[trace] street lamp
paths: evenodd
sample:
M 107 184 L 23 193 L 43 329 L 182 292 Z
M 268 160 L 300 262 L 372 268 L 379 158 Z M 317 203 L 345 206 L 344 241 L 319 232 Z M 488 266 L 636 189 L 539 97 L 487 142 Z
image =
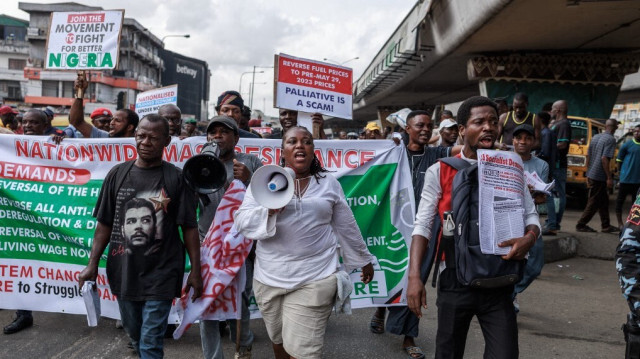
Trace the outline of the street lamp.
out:
M 239 90 L 239 91 L 237 92 L 242 93 L 241 90 L 242 79 L 245 74 L 249 74 L 254 72 L 252 71 L 246 71 L 248 72 L 243 72 L 240 77 Z M 260 72 L 255 72 L 258 73 L 264 73 L 264 71 L 258 71 Z
M 341 62 L 333 60 L 328 58 L 324 58 L 323 61 L 329 61 L 335 63 L 339 65 L 343 65 L 349 62 L 354 60 L 358 60 L 359 58 L 360 57 L 355 57 L 348 60 Z
M 166 36 L 162 37 L 161 42 L 165 43 L 164 42 L 164 40 L 168 37 L 177 37 L 190 38 L 190 34 L 183 34 L 181 35 L 177 34 L 173 34 L 175 35 L 164 35 Z
M 273 66 L 253 66 L 253 70 L 252 83 L 255 82 L 255 78 L 256 68 L 264 68 L 266 69 L 273 68 Z M 253 109 L 252 105 L 253 97 L 253 90 L 254 86 L 251 86 L 250 100 L 249 107 L 249 108 Z

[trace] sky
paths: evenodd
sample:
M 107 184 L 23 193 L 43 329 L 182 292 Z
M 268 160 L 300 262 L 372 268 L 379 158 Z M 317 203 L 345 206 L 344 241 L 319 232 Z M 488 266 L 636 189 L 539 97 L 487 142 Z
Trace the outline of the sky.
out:
M 133 18 L 159 38 L 174 34 L 190 34 L 190 38 L 169 37 L 165 39 L 165 48 L 192 57 L 207 61 L 211 72 L 210 111 L 218 96 L 225 90 L 239 90 L 241 73 L 253 70 L 253 66 L 273 67 L 274 55 L 280 53 L 321 61 L 325 58 L 341 63 L 359 56 L 343 65 L 354 69 L 354 80 L 358 79 L 385 42 L 418 0 L 324 0 L 320 1 L 290 0 L 189 0 L 145 0 L 141 1 L 121 0 L 100 1 L 94 0 L 81 0 L 75 2 L 92 6 L 100 6 L 106 9 L 125 9 L 125 17 Z M 273 107 L 273 68 L 260 68 L 255 79 L 253 108 L 262 110 L 268 115 L 277 117 L 277 111 Z M 18 0 L 1 0 L 0 13 L 28 20 L 28 14 L 18 9 Z M 242 95 L 248 103 L 251 74 L 242 76 Z M 64 0 L 52 1 L 40 0 L 36 3 L 58 3 Z

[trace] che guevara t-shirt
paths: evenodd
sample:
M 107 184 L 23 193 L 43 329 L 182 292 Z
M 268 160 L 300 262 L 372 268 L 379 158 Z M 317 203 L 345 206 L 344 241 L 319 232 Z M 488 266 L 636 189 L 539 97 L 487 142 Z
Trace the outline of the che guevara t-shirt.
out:
M 115 194 L 116 188 L 115 168 L 110 171 L 104 181 L 96 207 L 95 216 L 100 223 L 113 226 L 108 249 L 107 274 L 112 292 L 121 299 L 134 301 L 155 300 L 169 300 L 180 296 L 185 264 L 185 251 L 177 226 L 196 227 L 196 196 L 185 186 L 180 174 L 178 183 L 179 189 L 170 192 L 166 187 L 162 167 L 140 168 L 134 165 L 126 176 L 119 190 Z M 170 193 L 176 193 L 177 198 L 170 198 Z

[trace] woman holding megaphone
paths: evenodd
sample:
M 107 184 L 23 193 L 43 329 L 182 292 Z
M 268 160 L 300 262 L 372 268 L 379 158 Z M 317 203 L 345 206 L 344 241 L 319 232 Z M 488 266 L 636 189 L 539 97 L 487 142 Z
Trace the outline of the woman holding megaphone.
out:
M 323 168 L 315 155 L 312 135 L 305 127 L 292 127 L 283 136 L 283 166 L 293 170 L 294 177 L 285 171 L 274 169 L 266 181 L 256 181 L 257 170 L 242 204 L 235 214 L 235 226 L 245 237 L 257 240 L 254 280 L 254 292 L 270 338 L 276 358 L 321 358 L 325 329 L 340 285 L 350 281 L 344 272 L 339 273 L 338 244 L 347 273 L 357 268 L 362 268 L 361 280 L 367 284 L 373 277 L 373 257 L 366 246 L 339 182 Z M 278 202 L 282 199 L 279 194 L 259 195 L 271 192 L 278 186 L 284 193 L 293 185 L 293 195 L 287 195 L 282 208 L 273 208 L 271 201 Z M 286 182 L 277 180 L 277 176 L 289 177 Z

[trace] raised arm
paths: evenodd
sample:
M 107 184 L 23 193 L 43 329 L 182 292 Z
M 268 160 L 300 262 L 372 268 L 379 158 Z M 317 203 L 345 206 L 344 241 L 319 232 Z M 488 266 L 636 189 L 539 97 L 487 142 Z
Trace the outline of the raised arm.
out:
M 87 123 L 84 119 L 84 107 L 83 103 L 84 97 L 84 93 L 88 87 L 88 83 L 86 79 L 86 74 L 83 72 L 78 72 L 78 76 L 74 82 L 75 97 L 72 104 L 69 115 L 69 123 L 75 127 L 83 136 L 85 138 L 90 138 L 92 129 L 93 126 Z

